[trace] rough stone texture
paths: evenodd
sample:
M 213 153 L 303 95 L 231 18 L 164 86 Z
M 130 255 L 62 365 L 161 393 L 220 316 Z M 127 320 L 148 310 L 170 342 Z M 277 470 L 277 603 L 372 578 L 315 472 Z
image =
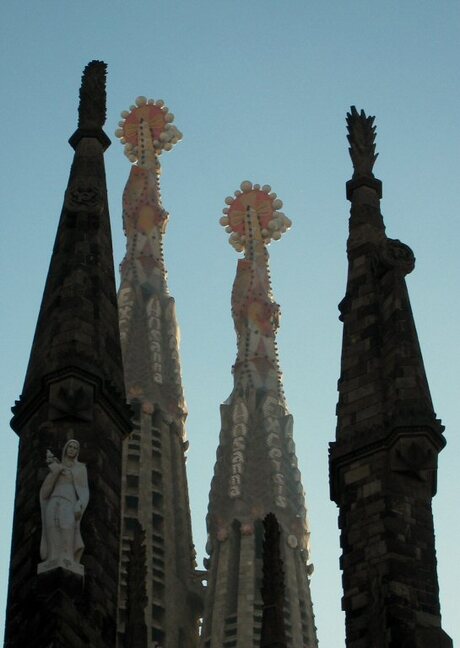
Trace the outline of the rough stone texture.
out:
M 118 584 L 122 440 L 130 428 L 129 413 L 124 397 L 109 219 L 105 182 L 102 141 L 106 137 L 97 126 L 92 136 L 81 135 L 78 130 L 74 136 L 76 150 L 45 289 L 22 396 L 14 409 L 13 428 L 20 437 L 5 641 L 6 648 L 69 648 L 113 648 L 116 634 L 116 595 Z M 90 499 L 81 526 L 85 547 L 82 560 L 85 570 L 84 579 L 61 569 L 37 576 L 41 530 L 39 489 L 47 472 L 45 457 L 48 448 L 57 456 L 69 438 L 76 438 L 80 444 L 80 460 L 87 465 Z M 83 86 L 93 73 L 85 70 Z M 101 64 L 96 62 L 97 74 L 101 75 Z
M 441 628 L 431 500 L 436 491 L 437 454 L 444 446 L 443 428 L 434 413 L 404 277 L 414 266 L 414 256 L 407 246 L 386 236 L 379 205 L 381 187 L 373 176 L 363 176 L 355 164 L 355 175 L 347 189 L 351 202 L 350 232 L 347 247 L 349 267 L 346 295 L 339 307 L 344 325 L 336 440 L 330 447 L 331 498 L 339 505 L 344 593 L 342 604 L 346 614 L 346 639 L 348 648 L 394 648 L 404 646 L 422 646 L 429 636 L 430 646 L 448 646 L 452 644 Z M 364 128 L 372 127 L 373 119 L 361 114 L 364 126 L 356 112 L 349 116 L 349 139 L 354 142 L 356 121 Z M 366 155 L 374 155 L 368 147 Z

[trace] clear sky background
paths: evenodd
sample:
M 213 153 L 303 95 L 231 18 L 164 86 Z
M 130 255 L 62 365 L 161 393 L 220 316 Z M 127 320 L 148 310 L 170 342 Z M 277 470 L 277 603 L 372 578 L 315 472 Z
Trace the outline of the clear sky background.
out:
M 81 72 L 88 61 L 99 58 L 109 63 L 107 132 L 114 142 L 105 154 L 116 267 L 124 254 L 120 198 L 131 167 L 114 135 L 120 114 L 139 95 L 165 99 L 185 140 L 163 157 L 162 189 L 164 206 L 172 214 L 165 239 L 165 257 L 182 333 L 181 352 L 184 388 L 189 407 L 188 432 L 190 443 L 188 470 L 195 542 L 201 568 L 205 542 L 205 515 L 220 426 L 219 405 L 231 392 L 236 343 L 230 311 L 230 294 L 238 257 L 218 222 L 225 199 L 245 179 L 271 186 L 284 202 L 283 210 L 293 222 L 293 230 L 269 248 L 274 294 L 283 312 L 278 342 L 287 400 L 295 421 L 294 435 L 307 498 L 312 534 L 312 591 L 320 644 L 324 648 L 344 645 L 336 506 L 328 499 L 328 443 L 334 439 L 342 327 L 336 309 L 345 291 L 348 211 L 344 185 L 353 172 L 347 150 L 345 116 L 352 103 L 376 117 L 378 158 L 374 173 L 384 182 L 382 208 L 389 236 L 410 244 L 418 261 L 407 281 L 436 411 L 446 426 L 447 447 L 440 456 L 438 491 L 434 506 L 444 630 L 460 641 L 459 598 L 459 370 L 460 68 L 459 51 L 460 3 L 456 0 L 132 0 L 123 3 L 116 0 L 5 2 L 0 27 L 0 60 L 2 147 L 0 163 L 2 315 L 1 319 L 0 556 L 0 622 L 3 627 L 18 438 L 9 428 L 10 408 L 21 391 L 72 155 L 67 139 L 75 131 Z

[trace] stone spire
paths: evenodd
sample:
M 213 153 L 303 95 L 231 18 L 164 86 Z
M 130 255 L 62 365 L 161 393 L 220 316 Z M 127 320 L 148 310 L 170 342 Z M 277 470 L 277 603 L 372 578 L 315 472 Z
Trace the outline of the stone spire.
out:
M 22 396 L 13 409 L 12 427 L 20 437 L 5 644 L 9 648 L 59 646 L 113 648 L 116 636 L 116 602 L 105 592 L 116 592 L 118 583 L 122 441 L 130 429 L 129 410 L 125 404 L 109 216 L 107 202 L 103 154 L 110 142 L 102 129 L 105 118 L 105 62 L 93 61 L 85 68 L 80 94 L 79 127 L 70 140 L 75 152 L 38 320 Z
M 135 412 L 134 428 L 124 448 L 123 469 L 123 527 L 119 621 L 119 647 L 134 645 L 133 628 L 128 611 L 140 607 L 129 586 L 129 566 L 133 535 L 139 524 L 144 534 L 146 597 L 143 612 L 149 643 L 170 648 L 192 648 L 197 646 L 202 586 L 195 572 L 195 554 L 192 537 L 185 463 L 187 446 L 184 425 L 187 412 L 183 394 L 179 356 L 179 331 L 175 314 L 175 303 L 168 291 L 163 251 L 163 239 L 169 215 L 162 206 L 159 181 L 160 171 L 159 154 L 169 150 L 183 136 L 172 123 L 174 118 L 161 100 L 155 101 L 139 97 L 129 111 L 124 111 L 116 134 L 125 146 L 125 152 L 132 165 L 123 197 L 123 220 L 128 249 L 121 265 L 121 283 L 118 297 L 120 329 L 127 396 Z
M 106 64 L 94 60 L 85 68 L 80 93 L 79 126 L 69 141 L 75 152 L 39 315 L 21 401 L 40 391 L 43 374 L 61 370 L 64 358 L 67 365 L 97 376 L 106 389 L 115 389 L 120 395 L 124 393 L 118 322 L 112 316 L 114 305 L 114 272 L 103 153 L 110 143 L 102 128 L 105 118 L 105 86 Z M 15 411 L 15 421 L 24 407 L 22 401 Z
M 292 434 L 292 418 L 287 409 L 283 393 L 275 340 L 280 311 L 272 296 L 266 246 L 271 239 L 278 240 L 291 223 L 279 210 L 283 205 L 268 185 L 261 187 L 245 181 L 233 197 L 228 198 L 221 223 L 230 235 L 230 242 L 238 252 L 244 251 L 244 258 L 239 260 L 232 296 L 232 311 L 237 337 L 237 358 L 233 369 L 235 389 L 221 408 L 222 426 L 214 476 L 211 487 L 207 524 L 209 537 L 207 548 L 210 558 L 204 561 L 209 573 L 201 642 L 204 648 L 221 648 L 226 645 L 241 648 L 260 645 L 264 604 L 262 596 L 263 564 L 270 565 L 270 558 L 263 559 L 264 520 L 270 513 L 280 533 L 279 547 L 271 564 L 284 564 L 284 575 L 280 569 L 278 575 L 285 583 L 279 583 L 278 591 L 284 591 L 284 620 L 286 647 L 317 646 L 310 591 L 309 538 L 304 497 Z M 266 628 L 270 623 L 270 612 L 267 608 Z
M 451 641 L 441 629 L 431 501 L 436 491 L 437 455 L 444 446 L 443 427 L 434 413 L 404 276 L 413 270 L 415 259 L 410 247 L 386 236 L 379 203 L 382 193 L 382 183 L 375 178 L 372 169 L 376 158 L 374 117 L 369 117 L 352 107 L 347 117 L 348 137 L 354 170 L 353 177 L 347 184 L 347 197 L 352 202 L 347 249 L 349 265 L 346 294 L 339 307 L 344 325 L 336 440 L 330 447 L 330 470 L 331 496 L 340 509 L 341 542 L 347 648 L 451 646 Z

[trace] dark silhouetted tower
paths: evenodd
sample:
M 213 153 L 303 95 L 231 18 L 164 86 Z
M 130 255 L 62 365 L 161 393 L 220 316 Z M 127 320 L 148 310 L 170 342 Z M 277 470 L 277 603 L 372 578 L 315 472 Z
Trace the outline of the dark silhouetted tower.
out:
M 20 438 L 5 645 L 9 648 L 113 648 L 116 636 L 116 598 L 119 556 L 122 440 L 130 430 L 129 410 L 125 402 L 111 240 L 103 155 L 110 142 L 102 129 L 105 119 L 105 64 L 94 60 L 85 69 L 81 86 L 78 128 L 70 140 L 75 152 L 21 398 L 14 408 L 13 428 Z
M 352 202 L 347 249 L 349 265 L 346 295 L 339 307 L 344 325 L 336 440 L 330 447 L 330 470 L 331 496 L 340 508 L 339 523 L 341 535 L 343 582 L 343 608 L 346 614 L 346 644 L 348 648 L 447 648 L 453 644 L 441 626 L 431 501 L 436 491 L 437 455 L 444 446 L 443 427 L 434 412 L 404 277 L 414 268 L 414 255 L 407 245 L 387 237 L 380 209 L 381 182 L 374 177 L 372 170 L 376 158 L 374 118 L 352 108 L 347 117 L 350 152 L 354 169 L 353 177 L 347 184 L 347 197 Z

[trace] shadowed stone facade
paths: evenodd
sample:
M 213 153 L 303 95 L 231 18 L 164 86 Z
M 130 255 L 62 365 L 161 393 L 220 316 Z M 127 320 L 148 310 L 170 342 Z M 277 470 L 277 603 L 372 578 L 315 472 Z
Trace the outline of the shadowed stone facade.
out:
M 116 599 L 119 553 L 122 440 L 130 430 L 129 410 L 125 402 L 110 229 L 105 180 L 103 154 L 110 142 L 101 129 L 105 119 L 105 63 L 93 62 L 85 68 L 80 95 L 79 127 L 70 140 L 75 154 L 53 251 L 22 395 L 14 410 L 12 426 L 19 436 L 19 451 L 5 643 L 6 648 L 88 648 L 113 648 L 116 635 Z M 90 494 L 88 506 L 81 520 L 81 533 L 85 545 L 82 561 L 84 577 L 62 566 L 37 574 L 42 523 L 40 513 L 39 490 L 48 471 L 46 461 L 47 451 L 58 457 L 68 440 L 74 438 L 80 443 L 80 461 L 86 464 Z M 60 534 L 66 521 L 62 515 L 56 522 Z M 57 510 L 66 504 L 62 496 L 57 503 Z
M 260 648 L 286 648 L 287 644 L 284 620 L 284 599 L 285 593 L 283 564 L 281 559 L 280 530 L 275 515 L 269 513 L 264 520 L 263 563 L 263 581 L 261 590 L 263 602 L 263 610 L 261 636 Z
M 344 324 L 336 440 L 330 447 L 331 496 L 340 508 L 339 523 L 341 535 L 343 582 L 344 593 L 342 605 L 346 615 L 346 644 L 348 648 L 397 648 L 448 647 L 453 644 L 441 627 L 431 500 L 436 492 L 437 455 L 444 446 L 443 427 L 434 412 L 404 277 L 414 268 L 414 255 L 407 245 L 387 237 L 380 209 L 381 182 L 374 177 L 372 169 L 376 156 L 374 119 L 352 108 L 347 119 L 354 176 L 347 186 L 347 197 L 352 202 L 347 249 L 349 267 L 346 294 L 339 307 Z

